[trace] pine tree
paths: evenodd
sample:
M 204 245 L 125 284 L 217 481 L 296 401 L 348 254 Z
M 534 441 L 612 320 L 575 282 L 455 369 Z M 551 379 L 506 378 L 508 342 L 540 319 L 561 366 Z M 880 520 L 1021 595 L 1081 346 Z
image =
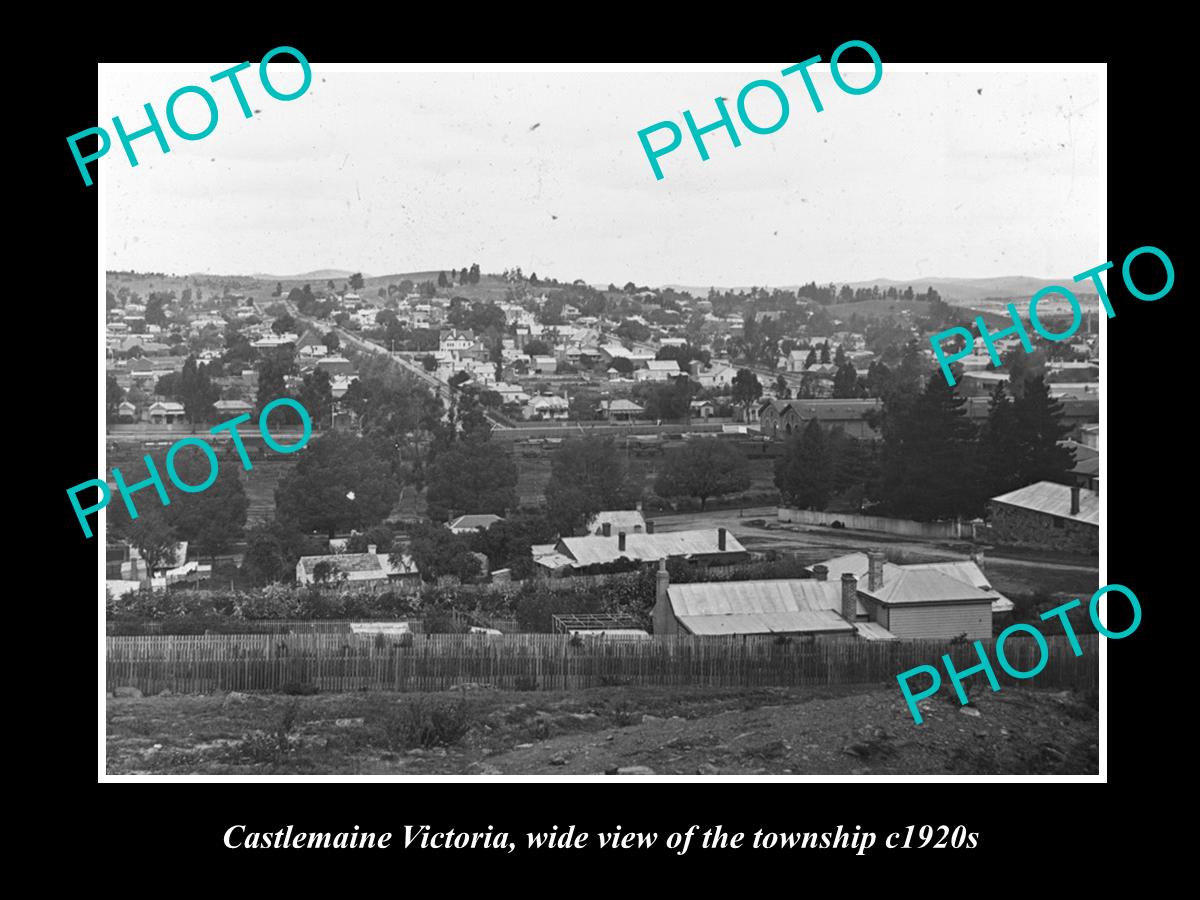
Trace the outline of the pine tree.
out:
M 1025 381 L 1024 395 L 1013 403 L 1013 409 L 1020 455 L 1018 467 L 1020 486 L 1044 480 L 1065 483 L 1068 479 L 1067 472 L 1074 466 L 1073 453 L 1058 443 L 1069 433 L 1070 427 L 1063 423 L 1063 406 L 1058 400 L 1051 398 L 1044 376 L 1039 375 Z
M 989 497 L 1002 494 L 1021 486 L 1020 468 L 1021 464 L 1020 440 L 1014 404 L 1002 382 L 997 385 L 990 398 L 988 419 L 981 433 L 981 463 L 984 469 Z
M 833 385 L 833 398 L 838 399 L 854 398 L 858 396 L 858 380 L 857 373 L 852 363 L 847 362 L 838 368 L 835 374 Z
M 829 341 L 826 340 L 821 349 L 820 360 L 821 364 L 830 364 L 830 348 Z
M 930 378 L 924 392 L 907 405 L 902 394 L 890 402 L 895 409 L 885 412 L 884 449 L 882 481 L 883 500 L 891 513 L 923 520 L 978 514 L 982 508 L 984 487 L 981 483 L 975 428 L 966 416 L 965 401 L 942 378 Z

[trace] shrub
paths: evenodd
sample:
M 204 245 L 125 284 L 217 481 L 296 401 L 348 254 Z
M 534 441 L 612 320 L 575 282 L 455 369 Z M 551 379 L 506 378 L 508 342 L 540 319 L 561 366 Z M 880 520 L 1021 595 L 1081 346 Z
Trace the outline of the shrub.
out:
M 457 744 L 472 729 L 471 711 L 464 699 L 454 703 L 447 703 L 421 697 L 415 697 L 402 703 L 385 721 L 384 725 L 389 743 L 394 749 L 427 748 Z

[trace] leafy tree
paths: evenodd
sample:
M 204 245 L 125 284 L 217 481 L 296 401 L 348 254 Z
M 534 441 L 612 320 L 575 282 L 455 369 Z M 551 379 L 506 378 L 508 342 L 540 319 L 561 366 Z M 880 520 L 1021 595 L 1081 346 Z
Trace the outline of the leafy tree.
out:
M 443 526 L 422 523 L 411 529 L 409 553 L 419 569 L 423 580 L 431 582 L 442 576 L 454 576 L 465 582 L 479 575 L 481 571 L 480 561 L 471 554 L 467 536 L 455 534 Z M 392 551 L 391 560 L 394 565 L 400 565 L 403 552 Z
M 468 275 L 470 284 L 478 284 L 481 278 L 480 268 L 478 264 L 474 263 L 470 268 Z
M 447 520 L 465 514 L 493 514 L 503 516 L 508 509 L 516 505 L 517 470 L 510 454 L 499 446 L 485 441 L 472 442 L 458 441 L 446 450 L 438 453 L 428 471 L 427 501 L 431 518 Z
M 539 340 L 531 340 L 526 343 L 523 349 L 524 353 L 529 356 L 542 356 L 551 355 L 552 351 L 551 347 L 546 342 Z
M 240 571 L 252 584 L 261 584 L 294 581 L 296 563 L 302 555 L 319 555 L 328 550 L 307 539 L 299 532 L 277 521 L 255 527 L 246 531 L 246 549 Z
M 350 276 L 349 283 L 350 286 L 353 290 L 358 291 L 364 287 L 364 280 L 361 273 L 355 273 Z
M 369 528 L 364 532 L 354 534 L 349 539 L 346 546 L 346 551 L 353 553 L 366 553 L 370 546 L 375 546 L 377 553 L 390 553 L 393 548 L 395 537 L 393 530 L 385 524 L 379 524 Z
M 665 497 L 688 496 L 699 498 L 702 511 L 709 498 L 747 490 L 750 484 L 749 468 L 745 456 L 734 447 L 716 438 L 689 440 L 683 447 L 668 453 L 663 467 L 655 483 L 655 492 Z
M 333 405 L 332 387 L 330 378 L 326 370 L 317 367 L 303 378 L 298 400 L 309 414 L 315 428 L 322 428 L 330 422 Z
M 271 329 L 276 335 L 280 335 L 297 332 L 299 328 L 297 321 L 294 317 L 286 313 L 278 317 L 272 322 Z
M 165 326 L 167 322 L 165 307 L 167 300 L 166 295 L 156 293 L 152 293 L 147 301 L 144 317 L 147 325 Z
M 468 537 L 470 548 L 487 556 L 492 569 L 510 568 L 514 579 L 524 579 L 533 574 L 532 544 L 554 542 L 556 531 L 545 516 L 518 515 L 494 524 L 486 530 L 478 530 Z
M 190 541 L 192 549 L 214 562 L 216 555 L 229 549 L 241 536 L 246 520 L 249 502 L 236 468 L 227 461 L 225 466 L 218 465 L 216 481 L 206 489 L 197 493 L 182 493 L 172 498 L 171 504 L 165 508 L 165 517 L 180 540 Z M 183 483 L 195 486 L 204 483 L 211 473 L 208 457 L 196 448 L 188 447 L 178 453 L 174 461 L 177 473 Z
M 324 337 L 322 342 L 329 353 L 336 353 L 340 347 L 340 338 L 336 331 L 330 330 Z
M 124 390 L 119 384 L 114 376 L 110 375 L 106 379 L 106 420 L 111 423 L 116 419 L 118 411 L 118 407 L 124 398 L 125 394 Z
M 122 531 L 132 546 L 137 548 L 151 578 L 158 572 L 168 567 L 174 560 L 178 537 L 165 517 L 165 512 L 169 507 L 143 505 L 146 507 L 141 510 L 137 519 L 129 522 Z
M 734 403 L 744 406 L 748 406 L 761 397 L 763 391 L 762 386 L 757 377 L 751 370 L 744 368 L 739 370 L 732 381 L 731 387 L 732 399 Z
M 578 439 L 566 441 L 552 457 L 550 478 L 545 490 L 549 523 L 562 534 L 569 535 L 584 525 L 591 516 L 602 510 L 626 509 L 632 506 L 635 496 L 625 462 L 611 438 L 603 439 Z
M 776 380 L 775 385 L 775 394 L 781 399 L 786 399 L 790 398 L 790 389 L 787 381 L 783 375 L 779 375 Z
M 694 386 L 687 376 L 681 375 L 670 379 L 665 383 L 644 382 L 635 389 L 635 396 L 643 399 L 647 417 L 666 421 L 686 418 L 689 414 L 689 407 Z
M 213 416 L 213 405 L 220 397 L 219 389 L 212 382 L 208 373 L 208 367 L 202 363 L 198 363 L 195 357 L 189 356 L 184 363 L 178 379 L 177 394 L 179 401 L 183 404 L 188 421 L 193 424 L 210 421 Z
M 793 435 L 787 442 L 782 456 L 777 459 L 775 467 L 775 483 L 786 503 L 800 508 L 824 510 L 834 489 L 834 467 L 824 433 L 816 418 L 810 420 L 803 430 Z
M 282 287 L 282 282 L 278 282 L 271 296 L 276 297 L 281 297 L 283 292 Z
M 270 351 L 264 352 L 260 358 L 258 369 L 257 404 L 260 410 L 273 400 L 287 396 L 286 378 L 296 373 L 294 349 L 290 344 Z
M 337 532 L 376 524 L 389 514 L 399 497 L 399 486 L 386 459 L 381 458 L 368 440 L 338 431 L 333 431 L 312 441 L 304 450 L 296 466 L 280 483 L 275 492 L 277 515 L 281 521 L 303 532 L 319 531 L 333 538 Z
M 1047 358 L 1044 348 L 1037 348 L 1033 353 L 1026 353 L 1022 347 L 1018 346 L 1005 353 L 1002 358 L 1002 363 L 1009 375 L 1009 391 L 1015 399 L 1019 399 L 1024 395 L 1026 387 L 1034 378 L 1044 377 L 1047 371 L 1046 366 Z
M 630 375 L 634 370 L 634 366 L 631 360 L 623 356 L 618 356 L 613 358 L 609 366 L 623 375 Z

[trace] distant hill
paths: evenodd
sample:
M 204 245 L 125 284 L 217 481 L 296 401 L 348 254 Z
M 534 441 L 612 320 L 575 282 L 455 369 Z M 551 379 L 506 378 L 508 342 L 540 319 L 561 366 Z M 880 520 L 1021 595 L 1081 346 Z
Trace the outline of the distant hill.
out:
M 332 269 L 323 269 L 295 275 L 284 276 L 256 273 L 252 277 L 265 281 L 310 281 L 349 278 L 354 272 L 348 270 Z M 362 273 L 364 278 L 370 277 Z
M 879 286 L 882 290 L 894 286 L 901 290 L 911 285 L 916 294 L 920 294 L 930 287 L 937 291 L 946 302 L 954 304 L 973 304 L 988 298 L 1029 298 L 1041 288 L 1057 283 L 1072 288 L 1077 295 L 1085 294 L 1089 285 L 1074 287 L 1070 279 L 1047 279 L 1025 276 L 1004 276 L 987 278 L 948 278 L 938 277 L 914 279 L 905 281 L 884 278 L 850 283 L 851 288 Z

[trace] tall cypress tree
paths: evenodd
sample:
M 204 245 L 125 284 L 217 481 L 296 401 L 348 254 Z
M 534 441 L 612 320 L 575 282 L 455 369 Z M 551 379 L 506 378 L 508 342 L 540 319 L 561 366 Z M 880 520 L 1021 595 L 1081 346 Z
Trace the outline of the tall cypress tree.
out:
M 1022 486 L 1021 473 L 1022 447 L 1014 403 L 1004 384 L 1000 382 L 991 395 L 988 418 L 980 436 L 981 446 L 981 456 L 989 497 L 1002 494 Z
M 1063 421 L 1064 410 L 1062 404 L 1051 396 L 1044 376 L 1038 375 L 1026 381 L 1023 396 L 1014 402 L 1013 409 L 1019 444 L 1020 456 L 1018 470 L 1021 486 L 1044 480 L 1065 483 L 1069 480 L 1068 472 L 1074 465 L 1073 452 L 1059 444 L 1071 430 Z
M 885 414 L 885 424 L 882 489 L 884 502 L 892 513 L 925 520 L 964 515 L 977 515 L 982 508 L 983 494 L 975 426 L 967 419 L 964 400 L 941 378 L 929 378 L 925 389 L 907 409 L 892 418 Z

